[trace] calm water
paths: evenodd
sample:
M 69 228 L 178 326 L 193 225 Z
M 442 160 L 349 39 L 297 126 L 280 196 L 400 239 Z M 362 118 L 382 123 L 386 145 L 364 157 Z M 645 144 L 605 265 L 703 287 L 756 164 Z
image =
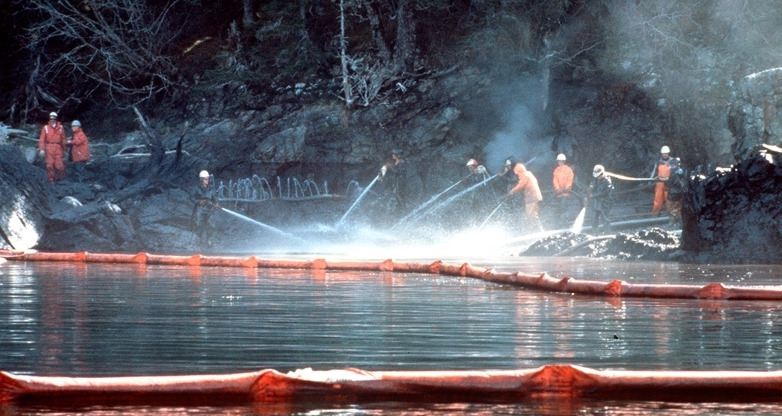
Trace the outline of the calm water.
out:
M 333 272 L 86 264 L 10 262 L 0 266 L 0 370 L 21 374 L 84 376 L 232 373 L 272 368 L 284 372 L 307 367 L 319 370 L 353 367 L 369 370 L 503 369 L 529 368 L 554 363 L 572 363 L 597 369 L 698 370 L 782 370 L 782 305 L 774 302 L 618 299 L 543 293 L 466 278 L 380 272 Z M 0 404 L 0 414 L 260 414 L 297 413 L 320 414 L 631 414 L 665 413 L 688 414 L 782 413 L 782 404 L 676 403 L 642 402 L 579 402 L 507 405 L 449 404 L 427 406 L 389 403 L 346 408 L 293 407 L 289 408 L 240 407 L 218 408 L 104 407 L 70 410 Z M 640 263 L 582 259 L 536 259 L 507 257 L 469 261 L 483 267 L 609 281 L 704 284 L 714 282 L 745 286 L 775 286 L 782 277 L 781 266 L 711 266 L 668 263 Z

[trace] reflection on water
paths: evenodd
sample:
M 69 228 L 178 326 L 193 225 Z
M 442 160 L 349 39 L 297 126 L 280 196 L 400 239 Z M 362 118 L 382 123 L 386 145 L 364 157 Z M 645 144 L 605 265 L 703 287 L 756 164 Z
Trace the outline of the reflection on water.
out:
M 0 267 L 0 370 L 23 374 L 83 376 L 228 373 L 274 368 L 283 372 L 308 367 L 318 370 L 354 367 L 370 370 L 505 369 L 535 367 L 555 363 L 570 363 L 598 369 L 701 370 L 782 370 L 780 305 L 773 302 L 619 299 L 538 292 L 466 278 L 381 272 L 344 272 L 85 264 L 11 262 Z M 634 403 L 558 403 L 509 405 L 443 405 L 377 404 L 344 409 L 231 407 L 227 408 L 95 408 L 83 414 L 151 413 L 226 414 L 308 412 L 346 414 L 425 414 L 430 412 L 484 414 L 663 413 L 672 409 L 678 414 L 734 414 L 746 411 L 780 413 L 782 405 Z M 772 285 L 782 270 L 779 266 L 715 266 L 560 259 L 503 258 L 490 265 L 484 260 L 471 262 L 479 266 L 606 281 L 703 284 L 715 281 L 739 285 Z M 18 405 L 0 405 L 0 414 L 17 413 Z M 43 409 L 20 408 L 26 412 L 47 411 Z

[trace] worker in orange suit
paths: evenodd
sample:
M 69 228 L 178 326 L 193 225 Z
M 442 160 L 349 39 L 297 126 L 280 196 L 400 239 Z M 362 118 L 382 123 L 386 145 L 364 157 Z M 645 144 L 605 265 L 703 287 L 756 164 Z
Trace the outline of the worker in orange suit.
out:
M 527 232 L 539 232 L 543 230 L 539 217 L 540 207 L 542 196 L 537 180 L 533 174 L 520 162 L 516 162 L 511 167 L 512 171 L 518 178 L 516 185 L 505 196 L 510 197 L 523 191 L 526 217 L 525 226 Z
M 658 161 L 652 174 L 651 178 L 656 180 L 654 190 L 654 197 L 652 211 L 652 216 L 656 217 L 660 215 L 661 210 L 668 198 L 668 192 L 665 183 L 670 176 L 671 171 L 670 166 L 670 150 L 668 146 L 663 146 L 661 149 L 661 157 Z
M 53 183 L 57 180 L 63 180 L 65 177 L 64 150 L 66 139 L 64 130 L 62 125 L 58 120 L 58 116 L 56 112 L 49 113 L 49 122 L 42 129 L 39 138 L 39 153 L 43 155 L 45 159 L 45 164 L 49 182 Z
M 552 181 L 555 194 L 555 210 L 558 221 L 566 221 L 564 217 L 566 213 L 568 204 L 570 200 L 571 193 L 574 180 L 574 172 L 566 163 L 566 155 L 561 153 L 557 157 L 557 166 L 553 173 L 553 179 Z
M 79 120 L 74 120 L 71 124 L 71 128 L 73 132 L 73 136 L 72 139 L 67 141 L 66 145 L 71 146 L 71 161 L 74 165 L 77 175 L 83 174 L 85 168 L 85 164 L 90 160 L 91 156 L 89 148 L 89 142 L 87 137 L 82 128 L 82 126 Z

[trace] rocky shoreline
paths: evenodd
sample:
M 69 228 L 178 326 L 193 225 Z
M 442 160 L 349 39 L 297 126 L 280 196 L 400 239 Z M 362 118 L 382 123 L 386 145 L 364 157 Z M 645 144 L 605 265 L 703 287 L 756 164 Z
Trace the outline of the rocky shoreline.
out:
M 42 167 L 27 162 L 17 146 L 0 146 L 0 182 L 4 201 L 14 201 L 0 208 L 3 233 L 0 248 L 10 250 L 34 249 L 53 251 L 193 253 L 203 251 L 190 224 L 192 206 L 188 191 L 192 183 L 172 172 L 150 183 L 143 174 L 150 166 L 128 167 L 126 172 L 133 172 L 120 186 L 116 186 L 117 165 L 112 160 L 94 161 L 80 181 L 68 180 L 48 185 Z M 754 153 L 747 159 L 727 169 L 691 179 L 681 234 L 665 227 L 653 226 L 599 238 L 583 234 L 565 233 L 541 239 L 533 243 L 518 255 L 553 256 L 580 256 L 634 260 L 700 262 L 707 263 L 781 263 L 782 259 L 777 253 L 782 244 L 782 170 L 779 165 L 781 155 L 772 146 Z M 317 236 L 339 241 L 338 230 L 317 230 L 316 225 L 335 224 L 356 196 L 334 195 L 327 199 L 294 202 L 278 198 L 261 203 L 227 205 L 232 209 L 282 228 Z M 296 243 L 224 215 L 216 223 L 222 243 L 220 250 L 238 249 L 249 239 L 295 251 Z M 360 216 L 368 227 L 373 227 L 372 218 L 365 212 Z M 140 185 L 144 189 L 128 198 L 128 190 Z

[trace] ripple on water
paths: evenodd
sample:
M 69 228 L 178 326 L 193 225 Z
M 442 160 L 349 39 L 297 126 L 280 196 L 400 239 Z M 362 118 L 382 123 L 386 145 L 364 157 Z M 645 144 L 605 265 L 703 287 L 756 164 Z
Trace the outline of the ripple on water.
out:
M 11 263 L 0 268 L 0 369 L 22 374 L 83 376 L 218 373 L 249 371 L 270 368 L 285 371 L 308 367 L 318 370 L 352 367 L 373 370 L 503 369 L 535 367 L 553 363 L 570 363 L 599 369 L 698 370 L 779 370 L 782 366 L 780 306 L 772 302 L 622 299 L 543 293 L 466 278 L 381 272 L 339 272 L 149 266 L 117 266 L 97 264 Z M 704 274 L 712 281 L 733 275 L 768 285 L 781 270 L 776 266 L 709 266 L 569 260 L 556 263 L 513 258 L 497 266 L 506 269 L 543 269 L 580 278 L 611 280 L 621 273 L 651 282 L 701 282 Z M 442 405 L 442 409 L 471 413 L 503 411 L 504 406 L 480 405 Z M 618 403 L 615 408 L 653 413 L 672 404 Z M 395 414 L 399 408 L 366 406 L 361 414 Z M 510 406 L 514 413 L 533 414 L 544 404 Z M 714 405 L 712 414 L 741 412 L 741 405 Z M 434 410 L 407 405 L 406 414 Z M 588 411 L 590 404 L 578 403 L 578 411 Z M 232 414 L 229 407 L 216 413 Z M 681 407 L 688 413 L 693 409 L 686 404 Z M 204 410 L 186 409 L 191 414 Z M 474 263 L 484 267 L 498 265 Z

